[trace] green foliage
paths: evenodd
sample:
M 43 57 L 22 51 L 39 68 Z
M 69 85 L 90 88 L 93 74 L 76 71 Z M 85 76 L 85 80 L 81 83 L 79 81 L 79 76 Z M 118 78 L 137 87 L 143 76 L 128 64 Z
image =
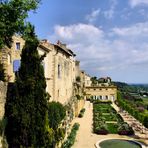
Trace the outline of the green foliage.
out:
M 139 111 L 135 103 L 132 102 L 134 101 L 129 101 L 125 99 L 124 100 L 124 95 L 119 91 L 117 94 L 117 102 L 121 108 L 127 111 L 129 112 L 127 113 L 129 113 L 142 123 L 145 127 L 148 127 L 148 123 L 147 120 L 148 122 L 148 117 L 146 113 L 144 112 L 139 112 Z
M 0 121 L 0 136 L 3 136 L 4 134 L 4 132 L 7 120 L 4 118 L 1 120 Z
M 85 108 L 81 109 L 80 113 L 79 113 L 78 117 L 82 118 L 84 116 Z
M 31 28 L 30 32 L 28 32 L 28 37 L 26 40 L 25 45 L 22 51 L 21 60 L 21 65 L 17 75 L 16 80 L 14 84 L 9 84 L 7 97 L 5 109 L 5 115 L 7 118 L 8 123 L 7 123 L 5 132 L 9 147 L 13 147 L 17 148 L 22 147 L 50 147 L 51 142 L 52 138 L 52 131 L 49 127 L 48 114 L 48 106 L 47 102 L 48 100 L 47 95 L 45 90 L 46 88 L 46 83 L 44 75 L 44 70 L 41 61 L 40 57 L 37 50 L 38 44 L 38 40 L 35 35 L 34 28 L 30 26 Z
M 133 135 L 134 133 L 133 129 L 131 128 L 133 127 L 131 127 L 125 122 L 123 123 L 120 125 L 119 124 L 118 133 L 121 135 Z
M 76 96 L 77 100 L 81 100 L 81 97 L 78 93 Z
M 52 101 L 54 102 L 49 102 L 48 105 L 48 112 L 49 124 L 52 129 L 56 130 L 60 124 L 63 119 L 65 118 L 66 114 L 66 110 L 64 106 L 59 102 L 56 102 Z
M 93 77 L 91 77 L 92 85 L 96 85 L 98 82 L 97 77 L 95 76 Z
M 52 141 L 51 143 L 51 147 L 54 148 L 56 144 L 58 144 L 59 141 L 63 139 L 65 135 L 65 131 L 64 129 L 59 127 L 61 123 L 61 121 L 65 118 L 66 114 L 66 110 L 64 106 L 59 102 L 56 102 L 52 101 L 54 102 L 49 102 L 48 105 L 48 114 L 49 124 L 50 128 L 52 128 L 54 132 L 53 135 L 54 136 Z
M 77 76 L 76 79 L 77 82 L 80 82 L 81 80 L 80 76 Z
M 0 49 L 4 46 L 7 45 L 9 48 L 11 45 L 12 41 L 12 37 L 15 33 L 22 34 L 23 34 L 26 27 L 25 20 L 25 19 L 28 15 L 28 13 L 30 10 L 34 10 L 36 9 L 38 4 L 41 1 L 39 0 L 4 0 L 0 2 L 0 11 L 2 15 L 0 15 Z
M 77 123 L 75 123 L 72 128 L 70 135 L 68 136 L 66 141 L 62 144 L 61 148 L 71 148 L 75 141 L 77 130 L 78 130 L 80 125 Z
M 131 127 L 126 123 L 126 127 L 127 126 L 129 127 L 124 129 L 125 130 L 120 130 L 122 129 L 118 127 L 124 127 L 125 122 L 124 124 L 122 117 L 118 114 L 117 113 L 115 109 L 110 106 L 110 103 L 96 102 L 94 103 L 93 104 L 93 125 L 94 133 L 101 134 L 109 134 L 107 133 L 118 134 L 116 133 L 127 135 L 133 134 L 133 131 Z
M 1 81 L 5 81 L 5 75 L 3 65 L 4 64 L 0 63 L 0 79 Z

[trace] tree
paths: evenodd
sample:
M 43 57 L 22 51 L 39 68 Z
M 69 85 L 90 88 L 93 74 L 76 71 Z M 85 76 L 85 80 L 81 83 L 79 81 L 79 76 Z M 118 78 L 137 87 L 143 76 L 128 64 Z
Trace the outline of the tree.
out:
M 12 40 L 12 36 L 16 33 L 21 34 L 23 34 L 26 27 L 25 19 L 28 15 L 28 13 L 30 10 L 34 10 L 36 9 L 38 4 L 41 1 L 39 0 L 1 0 L 0 5 L 0 13 L 1 11 L 0 20 L 0 49 L 6 45 L 6 46 L 11 47 Z
M 92 85 L 96 85 L 98 82 L 97 81 L 97 77 L 95 76 L 93 77 L 91 77 Z
M 66 110 L 64 106 L 61 103 L 57 102 L 53 102 L 55 101 L 51 102 L 48 105 L 48 111 L 49 123 L 50 127 L 54 130 L 54 138 L 52 142 L 52 147 L 54 148 L 57 143 L 63 138 L 64 138 L 64 132 L 63 128 L 60 128 L 59 126 L 66 115 Z
M 34 33 L 34 29 L 30 24 L 29 29 L 26 33 L 27 38 L 26 39 L 25 45 L 22 51 L 21 60 L 21 65 L 19 70 L 16 76 L 16 80 L 10 91 L 8 91 L 7 99 L 5 109 L 5 115 L 7 119 L 7 123 L 5 132 L 8 143 L 10 148 L 31 147 L 39 148 L 43 147 L 45 148 L 50 147 L 52 131 L 49 127 L 48 114 L 48 106 L 47 102 L 49 98 L 48 98 L 45 90 L 46 88 L 46 83 L 44 75 L 44 71 L 43 67 L 41 63 L 43 58 L 39 56 L 37 49 L 39 43 L 37 38 Z
M 66 115 L 66 111 L 64 107 L 61 103 L 57 102 L 53 102 L 55 101 L 51 102 L 48 104 L 48 114 L 50 127 L 55 130 L 56 129 L 57 129 L 59 125 Z

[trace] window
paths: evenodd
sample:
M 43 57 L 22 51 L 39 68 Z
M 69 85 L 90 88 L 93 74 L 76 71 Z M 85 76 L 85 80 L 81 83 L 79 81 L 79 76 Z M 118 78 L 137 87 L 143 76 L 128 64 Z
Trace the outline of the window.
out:
M 20 43 L 18 41 L 16 44 L 16 50 L 20 50 Z
M 20 60 L 14 60 L 13 63 L 13 72 L 17 72 L 19 70 L 20 64 Z
M 108 96 L 105 96 L 105 99 L 108 100 Z
M 61 78 L 61 67 L 59 63 L 58 66 L 58 78 Z

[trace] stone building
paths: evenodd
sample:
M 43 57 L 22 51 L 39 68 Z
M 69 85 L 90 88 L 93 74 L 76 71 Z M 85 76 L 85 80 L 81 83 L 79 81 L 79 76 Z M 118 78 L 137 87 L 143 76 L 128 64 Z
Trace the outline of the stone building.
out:
M 43 61 L 43 63 L 45 74 L 46 81 L 47 87 L 46 89 L 50 96 L 50 101 L 58 101 L 62 103 L 62 104 L 66 104 L 73 95 L 73 83 L 75 80 L 75 55 L 71 50 L 66 47 L 66 45 L 58 41 L 58 43 L 56 44 L 52 44 L 50 43 L 46 40 L 42 40 L 38 48 L 39 54 L 42 55 L 46 54 L 46 56 Z
M 88 86 L 85 87 L 86 97 L 88 98 L 92 98 L 93 100 L 108 101 L 112 101 L 112 102 L 116 100 L 117 98 L 117 87 L 112 84 L 111 82 L 111 78 L 109 77 L 104 77 L 106 78 L 102 78 L 98 79 L 98 83 L 96 85 Z
M 20 65 L 20 57 L 22 50 L 23 47 L 25 43 L 23 39 L 18 36 L 13 36 L 12 41 L 13 39 L 12 47 L 10 48 L 6 47 L 1 50 L 1 55 L 0 59 L 1 63 L 3 63 L 5 71 L 5 76 L 7 81 L 12 82 L 14 82 L 15 78 L 15 71 L 17 71 L 17 70 Z
M 91 77 L 87 74 L 85 74 L 85 87 L 91 86 L 92 82 L 91 84 Z
M 117 87 L 115 86 L 91 86 L 89 87 L 85 87 L 85 90 L 87 98 L 92 98 L 93 100 L 108 101 L 115 101 L 117 98 Z
M 80 76 L 79 62 L 75 60 L 75 56 L 76 56 L 71 50 L 66 47 L 66 44 L 63 44 L 59 41 L 55 44 L 50 43 L 46 40 L 42 40 L 39 45 L 38 48 L 39 55 L 42 55 L 47 54 L 42 62 L 44 69 L 47 87 L 46 86 L 46 91 L 49 93 L 50 97 L 50 101 L 58 101 L 62 103 L 62 104 L 66 104 L 75 96 L 74 87 L 74 83 L 76 80 L 76 76 Z M 25 43 L 23 39 L 18 36 L 14 36 L 12 46 L 9 50 L 9 48 L 5 48 L 2 52 L 1 61 L 3 62 L 5 70 L 6 77 L 9 83 L 10 82 L 14 82 L 15 78 L 15 72 L 19 70 L 22 49 Z

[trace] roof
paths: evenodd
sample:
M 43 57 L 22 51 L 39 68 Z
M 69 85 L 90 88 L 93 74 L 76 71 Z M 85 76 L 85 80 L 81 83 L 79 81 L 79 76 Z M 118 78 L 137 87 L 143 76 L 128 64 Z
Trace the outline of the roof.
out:
M 60 49 L 70 56 L 76 56 L 76 54 L 74 54 L 74 52 L 66 47 L 66 44 L 61 43 L 58 39 L 56 46 L 55 44 L 54 46 Z
M 59 45 L 54 45 L 56 48 L 61 50 L 65 53 L 70 56 L 73 56 L 73 54 L 68 51 L 68 50 L 63 48 Z

